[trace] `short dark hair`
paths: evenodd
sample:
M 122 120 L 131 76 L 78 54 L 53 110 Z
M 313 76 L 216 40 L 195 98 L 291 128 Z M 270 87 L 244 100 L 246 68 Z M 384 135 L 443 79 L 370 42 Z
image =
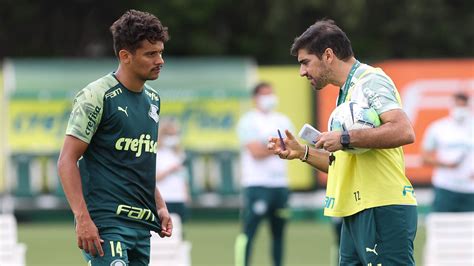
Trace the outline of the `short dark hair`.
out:
M 469 98 L 469 96 L 464 92 L 458 92 L 454 94 L 454 98 L 457 100 L 462 100 L 460 101 L 468 102 Z
M 338 59 L 345 61 L 354 55 L 352 50 L 351 43 L 346 34 L 337 26 L 333 20 L 322 19 L 316 22 L 312 25 L 303 33 L 295 39 L 291 47 L 291 55 L 297 56 L 299 49 L 306 49 L 311 54 L 315 54 L 320 60 L 324 52 L 327 48 L 331 48 Z
M 133 53 L 140 47 L 140 43 L 145 39 L 152 43 L 159 41 L 165 42 L 169 40 L 168 28 L 163 26 L 158 18 L 150 13 L 134 10 L 133 9 L 125 12 L 118 20 L 114 22 L 110 28 L 113 38 L 114 50 L 117 57 L 120 50 L 125 49 Z
M 255 86 L 252 91 L 252 96 L 256 96 L 260 91 L 262 89 L 266 87 L 268 87 L 272 88 L 271 84 L 267 82 L 261 82 L 256 85 Z

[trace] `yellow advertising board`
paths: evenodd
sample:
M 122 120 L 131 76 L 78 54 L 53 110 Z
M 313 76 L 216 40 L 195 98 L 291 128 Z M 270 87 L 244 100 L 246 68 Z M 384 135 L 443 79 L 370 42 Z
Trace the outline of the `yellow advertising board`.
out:
M 278 111 L 287 115 L 291 120 L 295 128 L 295 136 L 304 124 L 312 122 L 312 116 L 311 112 L 312 108 L 312 93 L 307 80 L 299 76 L 298 71 L 298 66 L 283 66 L 259 67 L 259 78 L 263 81 L 270 82 L 274 87 L 279 100 L 279 106 Z M 313 188 L 315 181 L 312 168 L 308 164 L 302 163 L 298 160 L 289 161 L 290 188 L 298 190 L 305 190 Z
M 8 142 L 9 148 L 12 153 L 49 153 L 59 151 L 64 138 L 64 134 L 71 108 L 71 100 L 49 100 L 45 101 L 37 100 L 21 100 L 11 99 L 9 104 L 8 121 Z
M 188 149 L 203 151 L 224 150 L 238 150 L 239 145 L 235 127 L 241 114 L 245 110 L 246 102 L 239 99 L 202 99 L 200 100 L 185 102 L 167 102 L 164 99 L 161 105 L 161 117 L 169 116 L 177 118 L 181 122 L 182 131 L 183 145 Z
M 161 108 L 161 117 L 172 116 L 178 118 L 182 125 L 183 139 L 184 146 L 188 149 L 203 151 L 238 149 L 238 142 L 235 131 L 235 127 L 244 105 L 241 100 L 233 99 L 222 99 L 218 100 L 208 99 L 186 102 L 169 102 L 163 101 Z M 58 152 L 62 144 L 71 108 L 71 100 L 47 100 L 49 101 L 12 99 L 9 106 L 8 127 L 8 142 L 10 151 L 14 153 L 53 153 Z
M 6 144 L 5 128 L 4 124 L 5 126 L 6 108 L 5 109 L 6 102 L 4 92 L 4 88 L 3 75 L 1 71 L 0 69 L 0 126 L 1 124 L 0 131 L 0 192 L 3 192 L 5 188 L 5 183 L 6 173 L 5 169 L 6 151 L 5 142 Z

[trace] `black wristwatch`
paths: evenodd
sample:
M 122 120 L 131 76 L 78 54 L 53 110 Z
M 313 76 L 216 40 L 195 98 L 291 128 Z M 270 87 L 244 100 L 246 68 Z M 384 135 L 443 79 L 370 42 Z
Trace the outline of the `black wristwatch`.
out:
M 340 142 L 342 145 L 344 149 L 346 149 L 350 148 L 350 137 L 349 132 L 345 130 L 344 132 L 343 130 L 340 138 Z

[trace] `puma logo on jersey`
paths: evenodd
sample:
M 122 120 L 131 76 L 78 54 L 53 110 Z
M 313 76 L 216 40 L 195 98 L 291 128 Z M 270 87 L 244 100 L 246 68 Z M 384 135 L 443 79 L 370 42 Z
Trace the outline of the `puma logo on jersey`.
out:
M 127 105 L 124 110 L 122 107 L 118 106 L 118 110 L 124 112 L 127 116 L 128 117 L 127 109 L 128 107 Z
M 376 251 L 377 244 L 376 243 L 373 249 L 366 247 L 366 252 L 371 252 L 378 256 L 378 253 Z

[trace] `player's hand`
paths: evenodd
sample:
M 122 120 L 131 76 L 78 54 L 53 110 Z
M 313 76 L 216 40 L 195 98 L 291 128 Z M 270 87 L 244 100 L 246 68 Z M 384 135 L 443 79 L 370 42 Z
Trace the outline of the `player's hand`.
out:
M 342 133 L 343 132 L 334 131 L 330 131 L 332 132 L 324 132 L 319 135 L 316 140 L 315 147 L 315 148 L 319 149 L 323 149 L 329 152 L 333 152 L 344 149 L 340 141 Z
M 305 146 L 300 144 L 291 133 L 287 130 L 285 130 L 286 137 L 283 140 L 285 144 L 285 149 L 284 151 L 279 137 L 270 137 L 267 146 L 268 150 L 272 151 L 274 154 L 279 156 L 280 158 L 290 160 L 303 157 L 305 152 Z
M 85 217 L 76 218 L 76 229 L 77 243 L 78 247 L 91 255 L 95 257 L 98 253 L 99 256 L 104 256 L 104 252 L 102 248 L 102 243 L 105 241 L 100 238 L 98 230 L 96 226 L 92 220 L 89 215 Z
M 158 215 L 161 222 L 161 231 L 157 233 L 163 238 L 164 237 L 170 237 L 172 234 L 173 225 L 168 210 L 165 208 L 160 208 L 158 211 Z

